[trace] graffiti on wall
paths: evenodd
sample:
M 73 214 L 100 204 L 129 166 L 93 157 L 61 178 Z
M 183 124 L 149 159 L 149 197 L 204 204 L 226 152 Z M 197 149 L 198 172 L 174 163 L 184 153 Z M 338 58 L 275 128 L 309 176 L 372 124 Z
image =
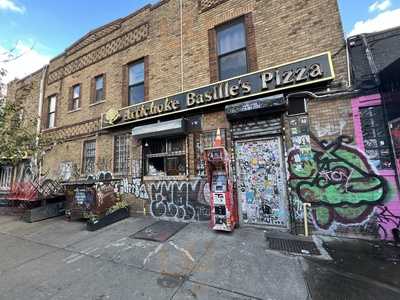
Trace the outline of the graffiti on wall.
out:
M 188 221 L 191 220 L 208 220 L 210 217 L 210 209 L 209 205 L 205 200 L 208 195 L 205 188 L 205 181 L 199 180 L 194 181 L 160 181 L 149 184 L 150 198 L 150 210 L 152 215 L 156 217 L 170 218 L 175 219 Z
M 131 194 L 138 198 L 146 200 L 150 199 L 149 198 L 149 194 L 148 196 L 146 185 L 142 183 L 140 178 L 134 178 L 130 183 L 127 178 L 124 178 L 119 184 L 119 192 L 125 194 Z
M 130 181 L 126 178 L 119 181 L 115 186 L 119 193 L 132 195 L 139 199 L 149 202 L 150 213 L 155 217 L 186 221 L 201 221 L 210 219 L 210 210 L 209 201 L 210 195 L 209 188 L 205 180 L 200 179 L 188 181 L 173 181 L 166 180 L 144 183 L 139 178 L 135 178 Z
M 73 172 L 73 162 L 71 161 L 64 161 L 60 163 L 59 170 L 58 172 L 60 180 L 65 181 L 67 181 L 71 179 Z
M 312 128 L 314 135 L 319 138 L 329 136 L 339 136 L 343 135 L 345 129 L 348 124 L 349 115 L 349 111 L 346 107 L 342 107 L 335 110 L 335 122 L 323 122 L 317 119 L 313 121 Z
M 290 153 L 289 160 L 289 170 L 292 179 L 296 181 L 294 185 L 295 191 L 303 202 L 319 204 L 329 204 L 333 206 L 345 204 L 351 205 L 368 204 L 376 204 L 380 202 L 384 199 L 387 188 L 384 178 L 376 174 L 370 165 L 366 157 L 356 149 L 348 145 L 352 140 L 345 136 L 341 136 L 331 143 L 326 143 L 322 142 L 318 143 L 319 149 L 313 148 L 314 154 L 313 159 L 300 164 L 296 162 L 297 151 L 295 150 Z
M 372 218 L 376 218 L 381 236 L 386 237 L 391 226 L 384 226 L 383 223 L 389 223 L 395 227 L 399 227 L 400 217 L 391 212 L 385 202 L 387 198 L 389 187 L 388 183 L 383 176 L 378 175 L 377 171 L 373 168 L 364 154 L 349 144 L 353 141 L 348 136 L 340 136 L 333 142 L 320 141 L 312 135 L 312 158 L 307 160 L 299 160 L 300 149 L 294 148 L 288 155 L 289 183 L 295 199 L 312 204 L 312 218 L 315 226 L 320 229 L 327 230 L 331 229 L 338 224 L 343 225 L 361 225 L 367 222 Z
M 378 206 L 376 209 L 377 218 L 377 222 L 379 227 L 379 232 L 384 239 L 388 239 L 391 236 L 396 237 L 396 235 L 398 240 L 398 234 L 400 227 L 400 215 L 396 215 L 391 208 L 385 205 L 383 206 Z
M 200 221 L 210 219 L 210 210 L 209 201 L 210 195 L 209 188 L 204 179 L 198 179 L 186 181 L 165 180 L 148 182 L 144 183 L 140 178 L 134 178 L 130 180 L 128 178 L 124 178 L 117 180 L 113 178 L 113 174 L 108 171 L 101 171 L 96 174 L 87 176 L 86 180 L 96 182 L 96 188 L 101 189 L 105 182 L 113 181 L 106 186 L 112 186 L 114 191 L 120 194 L 131 195 L 149 204 L 150 212 L 154 217 L 167 218 L 176 220 L 189 221 L 195 220 Z M 60 165 L 59 172 L 59 177 L 66 179 L 72 179 L 73 167 L 72 162 L 65 162 Z M 138 167 L 140 163 L 137 161 Z
M 38 169 L 36 165 L 34 164 L 32 160 L 28 160 L 18 164 L 16 167 L 16 182 L 29 182 L 35 180 L 36 177 L 38 177 Z

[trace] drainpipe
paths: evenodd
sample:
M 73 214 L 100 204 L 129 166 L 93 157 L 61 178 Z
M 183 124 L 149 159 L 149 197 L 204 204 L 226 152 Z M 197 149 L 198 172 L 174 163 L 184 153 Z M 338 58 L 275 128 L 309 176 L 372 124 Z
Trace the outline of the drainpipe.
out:
M 184 71 L 183 66 L 184 62 L 183 53 L 183 0 L 180 0 L 180 59 L 181 77 L 181 91 L 183 91 L 184 81 Z
M 36 137 L 36 147 L 40 146 L 39 145 L 39 137 L 41 132 L 42 108 L 43 108 L 44 96 L 45 81 L 48 67 L 48 65 L 47 65 L 43 67 L 41 80 L 40 82 L 40 86 L 38 104 L 37 120 Z M 41 169 L 41 165 L 38 164 L 38 160 L 39 154 L 37 151 L 34 158 L 34 163 L 35 165 L 38 169 L 38 177 L 40 183 Z
M 346 55 L 347 67 L 348 83 L 348 88 L 351 88 L 352 84 L 351 72 L 350 59 L 349 43 L 350 42 L 346 41 Z

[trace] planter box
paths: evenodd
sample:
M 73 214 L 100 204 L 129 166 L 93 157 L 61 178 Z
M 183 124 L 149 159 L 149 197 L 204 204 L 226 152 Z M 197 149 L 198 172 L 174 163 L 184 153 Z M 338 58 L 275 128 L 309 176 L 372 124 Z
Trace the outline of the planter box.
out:
M 50 203 L 48 203 L 44 206 L 39 207 L 28 210 L 26 210 L 22 218 L 25 221 L 30 223 L 44 220 L 46 219 L 55 217 L 60 216 L 65 214 L 65 203 L 63 200 L 62 202 Z
M 92 221 L 88 221 L 87 224 L 87 230 L 90 231 L 95 231 L 124 219 L 129 217 L 129 209 L 127 208 L 122 208 L 106 216 L 94 223 Z

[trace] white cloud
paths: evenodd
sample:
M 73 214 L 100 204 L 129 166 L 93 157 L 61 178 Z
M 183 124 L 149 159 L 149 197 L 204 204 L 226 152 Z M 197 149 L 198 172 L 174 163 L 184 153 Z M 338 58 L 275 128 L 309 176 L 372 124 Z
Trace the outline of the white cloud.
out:
M 363 33 L 369 33 L 384 30 L 395 27 L 400 26 L 400 9 L 394 9 L 396 10 L 391 10 L 380 13 L 376 17 L 369 19 L 356 22 L 352 30 L 347 36 L 351 36 Z
M 23 14 L 24 12 L 25 14 L 26 9 L 25 7 L 14 2 L 14 0 L 0 0 L 0 10 L 7 10 Z
M 21 42 L 19 42 L 16 46 L 10 57 L 9 53 L 9 49 L 4 48 L 0 44 L 0 68 L 4 68 L 7 72 L 7 74 L 2 80 L 5 84 L 12 80 L 16 78 L 20 79 L 38 70 L 49 62 L 50 57 L 42 54 L 33 48 Z M 14 57 L 15 59 L 11 58 Z
M 377 1 L 373 3 L 373 4 L 369 6 L 369 11 L 372 13 L 378 11 L 384 11 L 386 10 L 392 5 L 391 0 L 386 0 L 382 1 Z

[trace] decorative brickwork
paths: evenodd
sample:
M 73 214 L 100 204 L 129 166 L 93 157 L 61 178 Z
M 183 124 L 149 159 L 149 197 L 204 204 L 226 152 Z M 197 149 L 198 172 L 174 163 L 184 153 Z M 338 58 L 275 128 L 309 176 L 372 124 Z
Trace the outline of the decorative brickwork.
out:
M 121 27 L 121 26 L 120 22 L 115 22 L 113 23 L 105 26 L 87 34 L 86 36 L 81 39 L 69 48 L 68 48 L 66 52 L 67 56 L 71 55 L 76 52 L 106 36 L 110 34 Z
M 53 142 L 62 142 L 71 140 L 82 137 L 91 135 L 99 131 L 100 127 L 100 118 L 90 120 L 86 121 L 76 124 L 68 126 L 53 129 L 49 130 L 43 132 L 44 139 Z
M 199 0 L 199 8 L 201 12 L 203 12 L 213 8 L 227 1 L 228 0 Z
M 54 83 L 55 82 L 63 78 L 64 76 L 64 68 L 60 68 L 55 70 L 48 75 L 48 84 Z
M 70 75 L 83 69 L 129 47 L 141 42 L 147 38 L 149 33 L 149 24 L 145 23 L 126 33 L 106 43 L 84 55 L 74 60 L 67 64 L 63 67 L 56 70 L 50 73 L 48 79 L 48 84 L 55 82 L 66 76 Z

